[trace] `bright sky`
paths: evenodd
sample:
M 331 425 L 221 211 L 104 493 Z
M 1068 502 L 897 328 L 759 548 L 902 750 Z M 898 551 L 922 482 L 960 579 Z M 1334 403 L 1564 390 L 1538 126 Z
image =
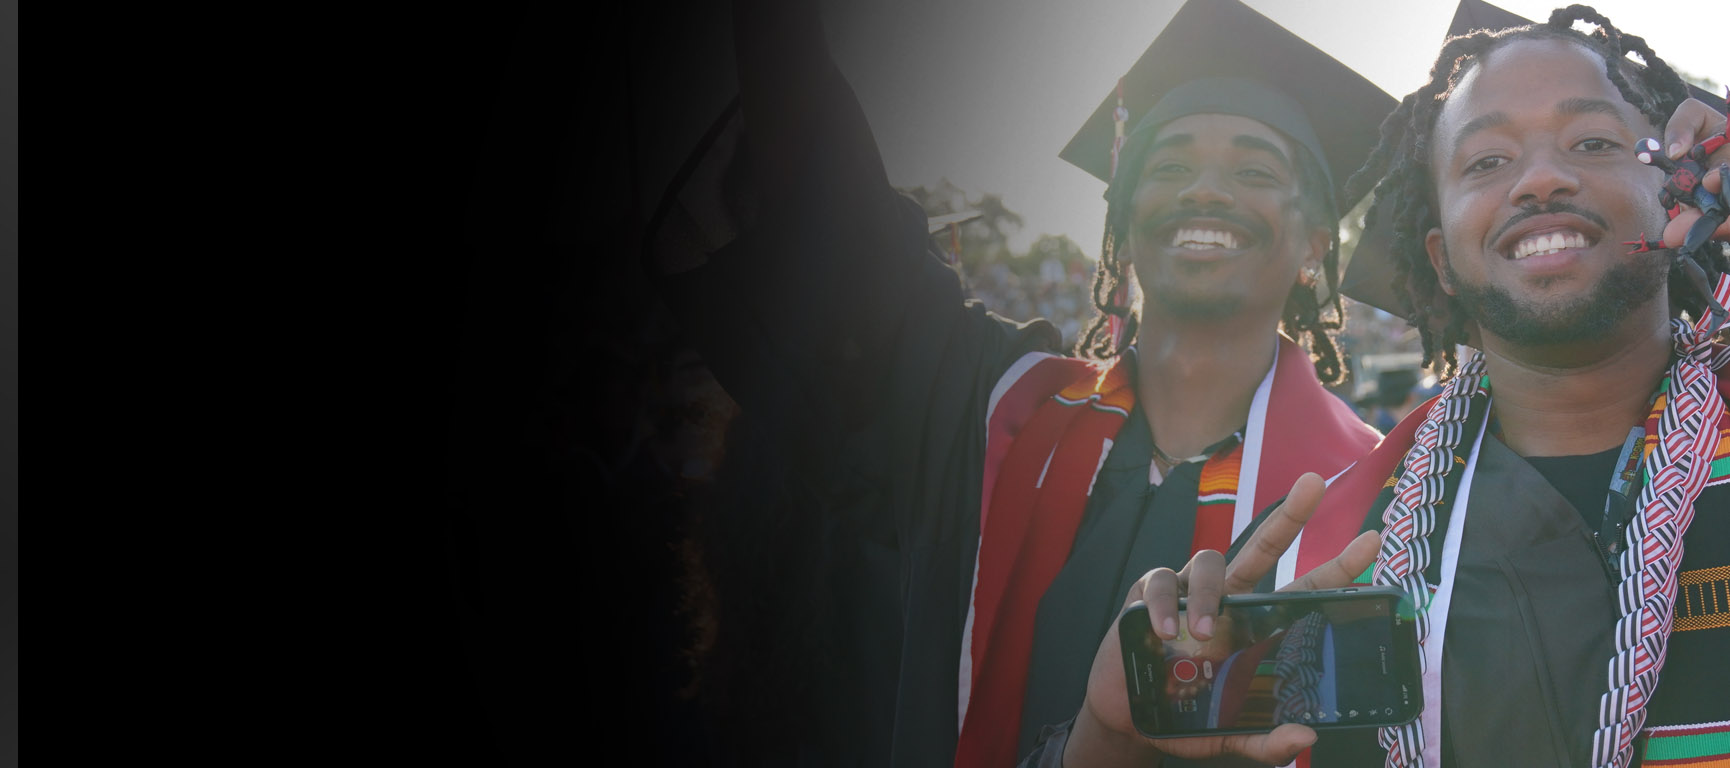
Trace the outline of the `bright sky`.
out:
M 877 138 L 892 183 L 901 186 L 931 185 L 943 177 L 972 194 L 995 192 L 1026 221 L 1010 245 L 1021 250 L 1041 233 L 1066 234 L 1090 256 L 1097 257 L 1105 210 L 1103 184 L 1056 155 L 1181 5 L 1180 0 L 824 0 L 824 15 L 835 57 L 860 99 Z M 1453 0 L 1245 0 L 1250 6 L 1336 57 L 1397 98 L 1422 85 L 1457 5 Z M 1661 58 L 1691 75 L 1730 84 L 1730 59 L 1723 42 L 1730 37 L 1730 4 L 1720 0 L 1593 0 L 1592 5 L 1620 28 L 1645 38 Z M 1540 21 L 1564 0 L 1492 0 L 1498 7 Z

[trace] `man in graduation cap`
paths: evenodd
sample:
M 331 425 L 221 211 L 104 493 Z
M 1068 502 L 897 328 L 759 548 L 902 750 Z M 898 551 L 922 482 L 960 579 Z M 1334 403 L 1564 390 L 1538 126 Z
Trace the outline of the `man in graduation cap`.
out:
M 1380 550 L 1365 579 L 1408 589 L 1422 608 L 1425 706 L 1417 722 L 1375 734 L 1345 731 L 1323 735 L 1300 765 L 1730 765 L 1730 431 L 1719 306 L 1730 303 L 1730 225 L 1689 230 L 1702 210 L 1665 212 L 1665 173 L 1638 160 L 1639 141 L 1653 136 L 1676 157 L 1699 146 L 1709 168 L 1730 160 L 1721 107 L 1697 100 L 1650 47 L 1586 6 L 1569 6 L 1542 24 L 1449 37 L 1426 84 L 1402 102 L 1362 179 L 1377 186 L 1370 227 L 1384 227 L 1382 249 L 1359 248 L 1353 260 L 1381 260 L 1389 306 L 1409 318 L 1423 335 L 1426 357 L 1454 373 L 1442 394 L 1412 413 L 1371 453 L 1331 483 L 1294 548 L 1257 588 L 1265 590 L 1321 564 L 1363 532 L 1379 532 Z M 1227 578 L 1187 586 L 1228 592 L 1250 587 Z M 1123 693 L 1103 685 L 1087 694 L 1090 701 L 1113 701 Z M 1266 557 L 1245 549 L 1231 567 Z M 1462 363 L 1453 350 L 1468 343 L 1476 348 Z M 1712 175 L 1706 187 L 1722 193 L 1722 176 Z M 1597 26 L 1590 34 L 1572 28 L 1578 20 Z M 1154 614 L 1175 610 L 1171 597 Z
M 1077 358 L 1059 354 L 1057 333 L 1044 320 L 1013 324 L 962 298 L 955 275 L 932 253 L 924 212 L 891 189 L 858 105 L 827 55 L 813 3 L 740 0 L 734 9 L 741 92 L 738 109 L 717 122 L 666 198 L 650 242 L 653 264 L 695 344 L 746 414 L 774 434 L 828 521 L 816 546 L 828 553 L 821 578 L 840 615 L 811 706 L 812 733 L 768 737 L 845 750 L 869 765 L 1007 765 L 1029 752 L 1042 726 L 1068 719 L 1080 704 L 1098 640 L 1116 618 L 1122 593 L 1151 568 L 1180 565 L 1197 551 L 1221 551 L 1306 470 L 1333 475 L 1368 450 L 1378 435 L 1318 382 L 1343 370 L 1323 314 L 1337 314 L 1337 218 L 1351 204 L 1341 187 L 1375 141 L 1377 123 L 1396 103 L 1367 80 L 1235 0 L 1185 4 L 1062 155 L 1110 184 L 1103 264 L 1094 297 L 1102 312 Z M 1123 298 L 1132 273 L 1143 297 L 1135 306 Z

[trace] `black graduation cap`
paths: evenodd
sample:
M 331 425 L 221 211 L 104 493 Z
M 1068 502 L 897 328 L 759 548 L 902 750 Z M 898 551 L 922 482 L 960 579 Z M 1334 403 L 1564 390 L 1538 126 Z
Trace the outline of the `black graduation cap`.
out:
M 1479 29 L 1494 31 L 1533 24 L 1533 21 L 1482 0 L 1461 0 L 1448 30 L 1448 37 L 1463 35 Z M 1715 94 L 1694 85 L 1687 84 L 1690 96 L 1705 103 L 1720 113 L 1726 112 L 1726 101 L 1722 94 Z
M 1532 24 L 1531 20 L 1481 0 L 1462 0 L 1457 7 L 1447 33 L 1447 37 L 1461 36 L 1480 29 L 1493 31 Z
M 1406 315 L 1392 287 L 1396 267 L 1388 256 L 1391 247 L 1392 231 L 1386 220 L 1387 212 L 1383 211 L 1377 219 L 1366 222 L 1362 236 L 1341 279 L 1340 290 L 1350 298 L 1402 317 Z M 1481 29 L 1494 31 L 1533 24 L 1531 20 L 1482 0 L 1461 0 L 1447 32 L 1449 38 Z M 1702 101 L 1722 114 L 1726 109 L 1725 99 L 1690 84 L 1688 88 L 1691 96 Z
M 1344 199 L 1343 185 L 1364 161 L 1378 140 L 1380 121 L 1397 106 L 1397 100 L 1344 64 L 1237 0 L 1188 0 L 1121 80 L 1122 103 L 1127 111 L 1126 140 L 1184 115 L 1211 112 L 1248 116 L 1270 125 L 1309 149 L 1328 171 L 1341 214 L 1356 202 Z M 1059 156 L 1109 184 L 1119 89 L 1114 86 Z
M 927 218 L 928 232 L 933 235 L 946 231 L 952 225 L 963 224 L 982 217 L 983 213 L 976 210 L 966 210 L 960 212 L 931 217 Z

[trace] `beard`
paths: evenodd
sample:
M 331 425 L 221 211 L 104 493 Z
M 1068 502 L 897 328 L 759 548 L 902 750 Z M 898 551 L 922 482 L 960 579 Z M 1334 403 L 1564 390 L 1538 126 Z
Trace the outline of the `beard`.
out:
M 1147 301 L 1158 305 L 1168 314 L 1173 317 L 1199 321 L 1210 321 L 1223 319 L 1237 314 L 1246 302 L 1240 296 L 1223 296 L 1177 286 L 1161 281 L 1152 286 L 1141 286 L 1147 294 Z
M 1471 284 L 1461 279 L 1449 261 L 1443 262 L 1447 278 L 1457 289 L 1456 299 L 1469 317 L 1477 322 L 1481 329 L 1518 344 L 1533 345 L 1572 343 L 1606 335 L 1634 311 L 1654 298 L 1667 280 L 1668 251 L 1655 251 L 1632 257 L 1615 265 L 1605 272 L 1587 295 L 1546 301 L 1535 301 L 1518 298 L 1499 286 Z

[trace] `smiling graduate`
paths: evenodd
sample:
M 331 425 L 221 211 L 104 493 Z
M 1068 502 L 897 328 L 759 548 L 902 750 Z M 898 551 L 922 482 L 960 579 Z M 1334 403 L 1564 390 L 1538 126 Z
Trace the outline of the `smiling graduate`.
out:
M 931 248 L 927 215 L 889 186 L 863 113 L 825 50 L 813 3 L 739 0 L 734 7 L 740 82 L 739 106 L 718 121 L 664 201 L 650 251 L 651 265 L 692 340 L 747 418 L 773 438 L 821 521 L 810 540 L 733 542 L 703 555 L 722 585 L 729 565 L 824 556 L 779 581 L 820 594 L 834 618 L 799 628 L 817 639 L 774 663 L 810 665 L 810 692 L 786 692 L 804 729 L 749 743 L 750 763 L 851 760 L 870 765 L 1006 766 L 1030 754 L 1041 733 L 1069 721 L 1081 705 L 1099 638 L 1112 626 L 1123 590 L 1153 568 L 1178 566 L 1198 551 L 1222 551 L 1306 471 L 1336 473 L 1369 449 L 1379 436 L 1324 387 L 1345 370 L 1331 334 L 1339 327 L 1337 231 L 1349 173 L 1363 163 L 1394 100 L 1361 76 L 1236 0 L 1194 0 L 1180 9 L 1143 55 L 1091 115 L 1062 156 L 1107 183 L 1108 217 L 1094 299 L 1101 313 L 1074 355 L 1045 321 L 1012 322 L 963 297 L 955 274 Z M 716 591 L 725 620 L 761 595 Z

